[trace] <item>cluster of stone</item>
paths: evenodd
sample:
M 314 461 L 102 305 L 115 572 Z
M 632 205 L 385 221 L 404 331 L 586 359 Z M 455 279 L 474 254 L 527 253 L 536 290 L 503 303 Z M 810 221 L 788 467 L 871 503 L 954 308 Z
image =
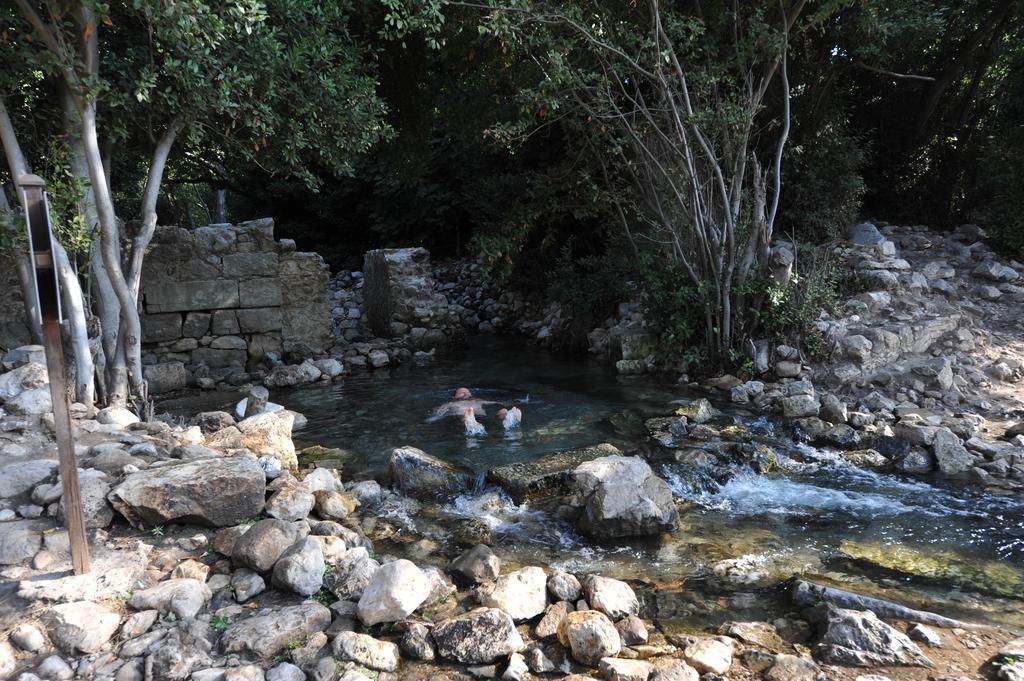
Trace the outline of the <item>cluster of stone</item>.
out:
M 192 230 L 171 226 L 156 227 L 151 250 L 144 263 L 141 294 L 145 373 L 153 393 L 188 387 L 210 388 L 225 380 L 237 386 L 259 378 L 262 370 L 286 358 L 295 361 L 324 355 L 333 342 L 326 292 L 329 276 L 323 260 L 314 253 L 298 253 L 292 240 L 274 240 L 272 219 L 264 219 L 232 225 L 211 225 Z

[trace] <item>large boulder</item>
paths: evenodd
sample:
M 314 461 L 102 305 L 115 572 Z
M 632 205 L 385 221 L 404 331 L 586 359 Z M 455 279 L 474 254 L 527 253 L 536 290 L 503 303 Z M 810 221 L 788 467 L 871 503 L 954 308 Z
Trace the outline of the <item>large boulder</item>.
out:
M 827 662 L 836 664 L 868 667 L 879 666 L 931 666 L 931 662 L 916 644 L 905 635 L 882 621 L 872 611 L 860 611 L 829 607 L 826 616 L 825 628 L 817 647 L 817 655 Z
M 573 472 L 574 487 L 584 508 L 579 521 L 580 529 L 589 535 L 605 538 L 649 535 L 673 531 L 679 521 L 671 489 L 665 481 L 655 475 L 648 464 L 638 457 L 608 456 L 581 464 Z
M 53 606 L 43 615 L 43 620 L 48 628 L 51 640 L 62 650 L 69 654 L 83 653 L 88 654 L 96 653 L 112 638 L 120 624 L 121 616 L 117 613 L 100 604 L 89 601 L 77 601 Z
M 269 660 L 295 642 L 304 640 L 312 634 L 326 629 L 330 624 L 332 617 L 329 609 L 313 601 L 307 601 L 299 605 L 284 607 L 262 615 L 248 618 L 232 624 L 223 632 L 219 644 L 221 650 L 225 653 L 247 653 L 265 660 Z
M 500 659 L 523 649 L 525 645 L 510 616 L 501 610 L 490 608 L 481 608 L 450 618 L 439 623 L 434 627 L 432 634 L 438 653 L 442 658 L 456 661 L 463 664 L 490 664 Z
M 419 449 L 409 446 L 392 449 L 389 465 L 390 475 L 396 487 L 405 495 L 423 499 L 447 498 L 458 494 L 466 490 L 471 479 L 471 473 L 430 455 Z
M 240 456 L 228 458 L 205 459 L 132 473 L 120 484 L 111 491 L 108 498 L 113 507 L 135 527 L 155 526 L 171 522 L 190 523 L 219 527 L 234 525 L 243 518 L 259 515 L 264 507 L 265 473 L 255 459 Z
M 26 495 L 38 484 L 49 479 L 54 473 L 58 465 L 57 461 L 49 460 L 32 460 L 9 463 L 0 467 L 0 499 L 11 499 Z
M 406 618 L 430 596 L 432 588 L 431 580 L 412 562 L 404 559 L 400 559 L 383 565 L 376 571 L 363 593 L 358 603 L 357 612 L 360 619 L 363 623 L 370 626 L 384 622 L 394 622 Z
M 487 479 L 503 488 L 517 504 L 533 499 L 564 494 L 570 491 L 574 471 L 580 464 L 603 457 L 621 455 L 621 451 L 611 444 L 603 443 L 598 445 L 551 453 L 529 462 L 518 462 L 495 467 L 488 470 Z

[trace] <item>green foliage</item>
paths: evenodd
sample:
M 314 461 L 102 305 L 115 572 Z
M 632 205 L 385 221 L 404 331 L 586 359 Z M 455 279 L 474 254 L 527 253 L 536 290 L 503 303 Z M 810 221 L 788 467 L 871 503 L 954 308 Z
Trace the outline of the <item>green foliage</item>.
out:
M 209 623 L 209 628 L 215 631 L 221 631 L 227 628 L 230 623 L 230 618 L 223 616 L 212 616 Z
M 831 261 L 826 257 L 820 257 L 814 248 L 801 249 L 793 275 L 788 284 L 781 286 L 764 281 L 765 300 L 759 311 L 760 331 L 777 342 L 801 340 L 812 355 L 820 355 L 824 350 L 821 337 L 813 326 L 823 312 L 836 313 L 841 304 L 839 275 Z M 801 263 L 805 260 L 809 261 L 806 266 Z
M 701 362 L 706 358 L 703 352 L 703 338 L 706 331 L 705 313 L 706 304 L 700 291 L 693 287 L 680 264 L 647 254 L 640 261 L 640 277 L 643 294 L 641 298 L 646 321 L 658 332 L 661 354 L 668 359 L 680 361 L 688 364 Z
M 329 590 L 323 587 L 322 589 L 308 598 L 326 607 L 337 601 L 337 597 Z

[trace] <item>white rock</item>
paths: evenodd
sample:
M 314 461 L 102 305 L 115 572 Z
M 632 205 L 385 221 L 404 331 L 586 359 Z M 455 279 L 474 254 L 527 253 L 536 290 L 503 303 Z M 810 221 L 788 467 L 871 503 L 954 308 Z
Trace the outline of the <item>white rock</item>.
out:
M 370 636 L 350 631 L 343 631 L 337 635 L 332 645 L 333 652 L 336 657 L 343 660 L 352 661 L 371 669 L 379 671 L 395 672 L 398 668 L 400 657 L 399 648 L 396 644 L 378 640 Z
M 614 621 L 632 615 L 639 615 L 639 602 L 632 588 L 626 582 L 597 575 L 589 575 L 583 579 L 583 587 L 589 604 L 592 608 L 603 612 Z
M 479 599 L 482 605 L 506 611 L 516 622 L 529 620 L 543 613 L 547 605 L 546 591 L 547 575 L 541 567 L 527 567 L 498 577 L 492 588 L 488 585 L 480 588 Z
M 408 560 L 400 559 L 384 565 L 376 571 L 359 600 L 357 611 L 359 618 L 364 624 L 372 626 L 379 623 L 398 621 L 408 616 L 428 598 L 431 592 L 431 582 L 417 566 Z

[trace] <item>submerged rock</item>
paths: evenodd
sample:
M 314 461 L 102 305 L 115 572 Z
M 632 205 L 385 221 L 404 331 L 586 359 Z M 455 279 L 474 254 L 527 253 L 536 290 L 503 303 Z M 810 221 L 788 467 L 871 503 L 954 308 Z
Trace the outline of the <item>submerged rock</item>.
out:
M 665 481 L 655 475 L 648 464 L 638 457 L 607 456 L 581 464 L 573 472 L 574 487 L 583 504 L 583 513 L 579 521 L 580 529 L 589 535 L 605 538 L 648 535 L 674 531 L 679 521 L 671 489 Z
M 470 472 L 432 456 L 421 450 L 410 446 L 393 449 L 389 463 L 389 473 L 396 487 L 405 495 L 422 499 L 434 499 L 451 497 L 467 490 L 472 477 Z
M 548 454 L 533 461 L 508 464 L 492 468 L 487 472 L 487 479 L 505 489 L 517 504 L 533 499 L 568 493 L 572 478 L 572 472 L 582 463 L 603 457 L 621 455 L 620 450 L 608 443 L 598 445 Z
M 829 606 L 826 615 L 825 628 L 817 647 L 817 653 L 821 659 L 831 663 L 858 666 L 932 666 L 931 662 L 923 653 L 918 646 L 905 635 L 880 620 L 873 612 L 848 610 Z
M 844 540 L 840 546 L 841 552 L 853 559 L 918 577 L 943 581 L 965 588 L 973 589 L 1005 597 L 1018 598 L 1024 591 L 1024 570 L 1006 562 L 986 560 L 965 555 L 956 551 L 933 549 L 923 551 L 908 545 L 896 545 L 854 540 Z

